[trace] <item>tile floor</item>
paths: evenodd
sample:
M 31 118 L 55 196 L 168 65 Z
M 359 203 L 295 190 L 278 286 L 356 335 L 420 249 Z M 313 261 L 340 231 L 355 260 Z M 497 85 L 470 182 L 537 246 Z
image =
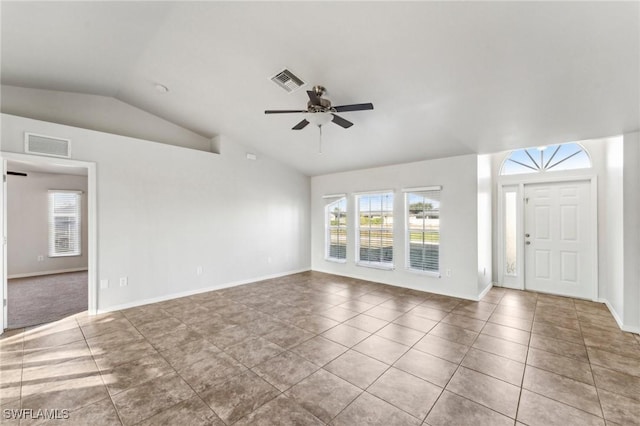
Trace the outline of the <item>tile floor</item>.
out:
M 566 298 L 494 288 L 479 303 L 314 272 L 310 272 L 91 317 L 81 314 L 48 325 L 6 332 L 0 339 L 0 402 L 4 424 L 18 424 L 5 416 L 13 409 L 68 409 L 70 421 L 55 424 L 194 425 L 448 425 L 640 425 L 640 336 L 621 332 L 607 309 L 600 304 Z M 38 424 L 38 420 L 26 419 L 21 424 Z

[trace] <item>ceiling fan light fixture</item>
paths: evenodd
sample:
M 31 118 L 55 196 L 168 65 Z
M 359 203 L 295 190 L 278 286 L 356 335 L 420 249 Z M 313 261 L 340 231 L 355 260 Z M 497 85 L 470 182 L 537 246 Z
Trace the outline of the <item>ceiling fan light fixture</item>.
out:
M 320 128 L 324 125 L 331 122 L 345 129 L 349 128 L 355 124 L 335 113 L 371 110 L 373 109 L 373 103 L 352 104 L 348 105 L 332 106 L 330 100 L 322 97 L 326 90 L 321 86 L 314 86 L 313 90 L 308 90 L 307 93 L 309 100 L 305 110 L 265 110 L 265 114 L 273 114 L 304 113 L 304 119 L 291 128 L 296 131 L 304 129 L 307 125 L 313 124 Z
M 332 121 L 333 115 L 329 112 L 310 112 L 305 115 L 305 119 L 311 123 L 319 127 L 327 124 Z

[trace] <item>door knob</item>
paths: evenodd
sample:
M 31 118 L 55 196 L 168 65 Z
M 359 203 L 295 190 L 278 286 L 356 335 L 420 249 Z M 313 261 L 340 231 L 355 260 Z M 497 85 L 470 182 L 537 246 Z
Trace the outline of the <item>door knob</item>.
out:
M 526 233 L 528 234 L 525 234 L 525 237 L 530 237 L 530 234 Z
M 530 245 L 532 243 L 530 241 L 526 241 L 525 243 L 526 245 Z

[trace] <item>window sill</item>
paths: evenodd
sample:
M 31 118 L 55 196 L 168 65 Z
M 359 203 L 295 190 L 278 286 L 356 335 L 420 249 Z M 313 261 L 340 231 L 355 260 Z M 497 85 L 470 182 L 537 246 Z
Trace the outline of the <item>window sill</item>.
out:
M 395 268 L 393 264 L 375 263 L 360 262 L 356 262 L 356 266 L 364 267 L 383 270 L 394 270 Z
M 327 257 L 323 260 L 330 262 L 344 264 L 346 263 L 346 259 L 342 259 L 330 258 Z
M 80 253 L 77 254 L 49 254 L 48 257 L 50 258 L 69 257 L 79 257 L 83 255 Z
M 411 273 L 419 275 L 427 276 L 437 278 L 442 278 L 441 272 L 427 271 L 416 269 L 414 269 L 407 267 L 406 270 Z

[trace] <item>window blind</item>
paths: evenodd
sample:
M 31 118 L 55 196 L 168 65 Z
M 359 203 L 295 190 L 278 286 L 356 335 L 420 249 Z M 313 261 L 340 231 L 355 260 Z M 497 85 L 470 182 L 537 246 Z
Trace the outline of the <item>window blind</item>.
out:
M 327 204 L 325 208 L 326 238 L 325 247 L 326 251 L 325 255 L 327 259 L 340 260 L 346 260 L 347 230 L 347 200 L 345 196 Z
M 358 211 L 357 254 L 357 259 L 358 263 L 368 266 L 374 266 L 393 267 L 393 192 L 386 192 L 384 193 L 372 193 L 360 194 L 356 196 L 356 202 Z
M 53 190 L 48 192 L 48 203 L 49 207 L 48 216 L 48 249 L 50 257 L 71 256 L 81 255 L 81 192 L 77 191 L 63 191 Z
M 406 201 L 407 253 L 407 268 L 414 270 L 440 273 L 440 207 L 441 191 L 440 187 L 431 187 L 423 189 L 406 191 L 405 196 Z

